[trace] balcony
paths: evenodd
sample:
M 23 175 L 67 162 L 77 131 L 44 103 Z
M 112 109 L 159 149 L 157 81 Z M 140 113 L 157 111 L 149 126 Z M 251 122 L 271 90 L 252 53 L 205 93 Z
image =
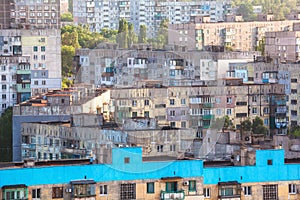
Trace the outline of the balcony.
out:
M 172 199 L 176 200 L 174 199 L 178 200 L 182 200 L 185 199 L 185 194 L 183 190 L 179 190 L 181 191 L 175 191 L 171 192 L 161 191 L 161 200 L 174 200 Z
M 36 149 L 36 144 L 31 144 L 23 143 L 22 146 L 23 149 Z
M 208 114 L 207 115 L 203 115 L 202 119 L 205 120 L 210 120 L 214 119 L 214 115 Z
M 20 93 L 30 93 L 31 91 L 30 84 L 25 84 L 27 85 L 25 86 L 29 85 L 27 86 L 29 87 L 23 88 L 22 84 L 17 84 L 17 92 Z
M 213 104 L 211 103 L 204 103 L 203 106 L 203 108 L 212 108 L 213 106 Z

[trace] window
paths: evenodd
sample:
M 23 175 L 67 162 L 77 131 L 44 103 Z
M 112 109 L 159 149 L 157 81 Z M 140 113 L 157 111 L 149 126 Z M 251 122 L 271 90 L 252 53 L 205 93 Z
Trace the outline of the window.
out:
M 170 122 L 170 126 L 172 127 L 176 127 L 176 123 L 174 122 Z
M 177 190 L 177 182 L 166 182 L 166 192 L 176 192 Z
M 269 108 L 268 107 L 264 107 L 263 110 L 264 114 L 269 114 Z
M 170 99 L 170 105 L 175 105 L 175 99 Z
M 34 60 L 37 60 L 38 58 L 37 54 L 36 56 L 35 54 L 33 57 Z
M 176 151 L 176 145 L 175 144 L 171 144 L 170 147 L 170 149 L 171 152 L 174 151 L 172 152 Z
M 41 60 L 45 60 L 45 55 L 41 55 Z
M 52 187 L 52 198 L 63 198 L 63 187 Z
M 136 198 L 136 184 L 134 183 L 130 184 L 121 184 L 120 193 L 120 199 L 125 200 L 137 199 Z
M 163 145 L 157 145 L 157 152 L 163 152 Z
M 250 186 L 245 186 L 244 189 L 244 195 L 249 196 L 253 195 L 252 194 L 252 187 Z
M 231 97 L 227 97 L 227 104 L 231 104 L 232 102 L 232 98 Z
M 253 107 L 255 108 L 252 108 L 252 114 L 257 114 L 257 108 Z
M 38 47 L 36 46 L 34 46 L 33 49 L 34 52 L 37 52 L 38 51 Z
M 150 182 L 148 183 L 147 184 L 147 193 L 152 193 L 150 194 L 154 193 L 155 189 L 154 191 L 154 182 Z
M 132 100 L 132 106 L 137 106 L 137 101 L 136 100 Z
M 226 113 L 227 115 L 231 115 L 232 114 L 232 110 L 230 109 L 226 109 Z
M 144 111 L 144 117 L 148 117 L 149 119 L 150 113 L 149 115 L 149 111 Z
M 34 85 L 38 85 L 38 81 L 34 81 Z
M 181 104 L 184 105 L 186 104 L 186 99 L 181 99 Z
M 41 46 L 41 51 L 44 52 L 45 52 L 45 48 L 46 50 L 45 46 Z
M 277 200 L 278 198 L 278 185 L 263 185 L 263 200 Z
M 44 79 L 42 82 L 42 85 L 46 85 L 46 81 Z
M 196 191 L 196 180 L 190 180 L 189 183 L 189 191 Z
M 175 116 L 175 110 L 170 110 L 170 116 Z
M 2 81 L 6 81 L 6 75 L 2 75 L 1 78 Z
M 186 128 L 186 121 L 182 121 L 181 124 L 181 128 Z
M 129 157 L 125 157 L 124 160 L 125 165 L 126 164 L 130 163 L 130 158 Z
M 108 194 L 107 185 L 100 185 L 100 195 L 107 195 Z
M 252 97 L 252 102 L 257 102 L 257 96 L 255 95 L 253 96 Z
M 2 109 L 6 109 L 7 105 L 6 104 L 2 104 Z
M 32 189 L 32 199 L 40 199 L 41 197 L 41 189 L 39 188 L 35 189 Z
M 267 118 L 265 119 L 264 120 L 264 125 L 268 126 L 269 124 L 269 119 Z
M 2 99 L 6 99 L 6 94 L 2 94 Z
M 267 160 L 267 165 L 273 165 L 273 163 L 272 159 L 268 159 L 270 160 Z
M 210 188 L 203 188 L 203 194 L 205 198 L 210 198 Z
M 149 100 L 144 100 L 144 104 L 145 106 L 149 106 Z
M 7 86 L 6 85 L 2 85 L 2 90 L 6 90 L 7 88 Z
M 289 194 L 296 194 L 297 189 L 296 188 L 296 184 L 289 184 L 288 188 L 289 186 Z
M 137 117 L 137 112 L 132 112 L 132 117 Z
M 92 180 L 83 180 L 81 181 L 71 181 L 73 197 L 77 198 L 78 197 L 86 197 L 95 196 L 95 182 Z

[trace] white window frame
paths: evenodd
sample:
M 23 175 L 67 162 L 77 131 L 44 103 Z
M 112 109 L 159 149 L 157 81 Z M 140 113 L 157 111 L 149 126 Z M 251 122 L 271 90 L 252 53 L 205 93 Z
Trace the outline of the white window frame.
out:
M 210 198 L 210 188 L 203 188 L 203 192 L 204 198 Z
M 252 194 L 252 186 L 244 186 L 244 195 L 247 196 L 251 196 Z

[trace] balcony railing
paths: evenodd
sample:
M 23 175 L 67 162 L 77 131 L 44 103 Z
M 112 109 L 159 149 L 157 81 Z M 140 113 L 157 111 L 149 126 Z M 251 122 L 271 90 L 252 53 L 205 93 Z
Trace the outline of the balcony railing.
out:
M 172 199 L 176 200 L 174 199 L 179 200 L 184 200 L 185 198 L 185 194 L 183 190 L 179 190 L 181 191 L 166 192 L 168 191 L 161 191 L 161 200 L 174 200 Z

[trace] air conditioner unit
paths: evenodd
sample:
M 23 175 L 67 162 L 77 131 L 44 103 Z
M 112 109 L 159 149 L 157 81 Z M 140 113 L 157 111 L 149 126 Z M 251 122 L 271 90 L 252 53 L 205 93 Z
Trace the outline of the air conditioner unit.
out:
M 183 184 L 184 186 L 188 186 L 189 185 L 189 181 L 184 181 Z

